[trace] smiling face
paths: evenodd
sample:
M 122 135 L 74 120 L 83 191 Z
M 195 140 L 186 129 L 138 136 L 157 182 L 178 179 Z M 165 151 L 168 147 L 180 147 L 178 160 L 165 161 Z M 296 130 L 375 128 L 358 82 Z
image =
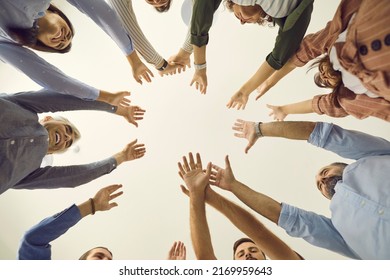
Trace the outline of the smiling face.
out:
M 64 19 L 56 13 L 51 12 L 47 10 L 46 15 L 39 19 L 38 20 L 39 29 L 37 39 L 47 46 L 57 50 L 62 50 L 69 46 L 71 42 L 73 37 L 73 33 L 71 29 Z
M 232 9 L 235 16 L 240 20 L 241 24 L 250 23 L 259 23 L 261 20 L 261 13 L 262 11 L 259 5 L 251 6 L 242 6 L 235 4 L 233 6 L 232 4 Z
M 340 166 L 336 165 L 329 165 L 320 169 L 316 176 L 315 176 L 317 188 L 326 198 L 330 200 L 333 196 L 335 192 L 334 189 L 338 181 L 342 179 L 342 176 L 344 168 Z
M 46 129 L 48 133 L 49 137 L 48 154 L 65 152 L 64 151 L 67 149 L 80 137 L 79 133 L 75 127 L 70 123 L 65 120 L 56 120 L 51 117 L 46 117 L 41 123 Z
M 237 248 L 234 254 L 234 260 L 265 260 L 265 258 L 261 250 L 259 249 L 257 245 L 251 242 L 242 242 Z

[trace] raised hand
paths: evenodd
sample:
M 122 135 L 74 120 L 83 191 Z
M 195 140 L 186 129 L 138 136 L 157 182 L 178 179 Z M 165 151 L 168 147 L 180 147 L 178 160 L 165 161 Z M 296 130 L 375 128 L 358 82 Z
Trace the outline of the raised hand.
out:
M 196 154 L 196 164 L 192 153 L 189 153 L 189 162 L 185 156 L 183 156 L 183 163 L 178 162 L 179 172 L 180 177 L 184 180 L 188 188 L 191 193 L 198 192 L 204 192 L 205 188 L 209 183 L 209 179 L 211 172 L 211 163 L 208 163 L 207 167 L 206 172 L 203 171 L 202 166 L 201 158 L 199 153 Z
M 233 130 L 238 131 L 238 133 L 234 133 L 234 137 L 235 136 L 239 138 L 245 138 L 248 140 L 248 144 L 245 149 L 245 153 L 248 153 L 249 149 L 254 145 L 259 137 L 256 133 L 255 126 L 256 123 L 254 122 L 245 121 L 240 119 L 237 119 L 235 123 L 234 122 Z
M 273 116 L 273 119 L 279 121 L 283 121 L 287 114 L 283 112 L 282 106 L 275 106 L 267 104 L 266 106 L 270 109 L 271 109 L 271 113 L 270 111 L 269 116 Z
M 170 260 L 186 260 L 186 248 L 183 242 L 179 241 L 177 242 L 175 242 L 168 253 L 168 255 L 167 259 Z
M 200 70 L 196 70 L 194 74 L 193 78 L 190 84 L 191 87 L 194 83 L 195 84 L 195 88 L 201 92 L 201 94 L 206 94 L 207 86 L 207 80 L 206 69 L 202 69 Z
M 247 104 L 249 95 L 247 94 L 245 94 L 240 91 L 239 91 L 233 95 L 230 100 L 227 104 L 226 106 L 230 109 L 231 108 L 236 108 L 237 106 L 237 110 L 243 109 L 244 111 L 246 104 Z
M 152 80 L 151 81 L 151 77 L 154 77 L 153 73 L 149 70 L 145 64 L 141 62 L 142 63 L 140 63 L 133 67 L 133 76 L 136 81 L 142 85 L 142 79 L 146 80 L 149 84 Z
M 129 96 L 130 96 L 130 92 L 126 91 L 122 91 L 115 93 L 111 93 L 106 91 L 102 91 L 102 89 L 99 93 L 99 98 L 98 96 L 97 100 L 103 102 L 110 104 L 114 106 L 127 106 L 129 105 L 131 101 L 126 97 Z
M 159 73 L 161 77 L 169 75 L 175 75 L 177 73 L 181 73 L 182 70 L 184 73 L 186 66 L 184 65 L 178 64 L 171 62 L 170 62 L 167 67 L 163 70 L 159 71 Z
M 114 156 L 116 160 L 118 165 L 124 162 L 133 160 L 138 159 L 144 156 L 146 151 L 144 144 L 135 144 L 137 143 L 137 139 L 130 143 L 126 145 L 126 146 L 122 151 L 118 153 Z
M 141 107 L 137 106 L 119 106 L 116 113 L 119 115 L 123 116 L 128 122 L 138 127 L 138 125 L 137 121 L 143 119 L 143 116 L 145 112 Z
M 177 65 L 181 65 L 181 70 L 185 71 L 186 67 L 191 68 L 191 66 L 190 55 L 192 54 L 185 51 L 182 49 L 180 49 L 178 53 L 175 55 L 171 56 L 168 60 L 169 63 L 173 63 Z M 179 72 L 180 74 L 180 71 Z
M 216 165 L 212 165 L 213 170 L 212 171 L 210 177 L 210 184 L 221 188 L 226 190 L 231 191 L 231 187 L 236 181 L 236 180 L 232 171 L 228 155 L 226 155 L 225 160 L 225 169 L 221 168 Z
M 94 204 L 96 212 L 97 211 L 105 211 L 109 210 L 114 207 L 118 206 L 119 205 L 115 202 L 110 202 L 110 201 L 119 196 L 123 194 L 123 192 L 122 191 L 115 193 L 118 189 L 122 187 L 122 185 L 120 184 L 114 184 L 116 185 L 111 185 L 103 188 L 98 191 L 95 195 L 93 199 Z

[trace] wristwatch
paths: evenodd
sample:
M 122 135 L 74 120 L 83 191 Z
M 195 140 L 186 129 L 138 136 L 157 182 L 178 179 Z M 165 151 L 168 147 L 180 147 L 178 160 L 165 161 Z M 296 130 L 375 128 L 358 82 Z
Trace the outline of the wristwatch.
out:
M 156 70 L 162 71 L 166 69 L 168 65 L 168 63 L 164 58 L 164 62 L 163 65 L 159 68 Z

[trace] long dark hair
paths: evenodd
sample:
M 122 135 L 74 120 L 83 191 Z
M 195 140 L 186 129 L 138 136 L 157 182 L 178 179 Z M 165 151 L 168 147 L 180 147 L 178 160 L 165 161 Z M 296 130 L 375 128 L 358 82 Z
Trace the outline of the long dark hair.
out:
M 341 71 L 334 70 L 329 57 L 326 53 L 324 56 L 318 59 L 310 66 L 309 70 L 310 70 L 314 68 L 318 65 L 319 72 L 316 73 L 314 77 L 314 81 L 317 86 L 323 88 L 331 88 L 334 92 L 342 83 Z M 332 84 L 328 81 L 323 78 L 324 73 L 325 74 L 335 82 Z
M 11 37 L 17 42 L 22 45 L 37 50 L 45 52 L 60 53 L 66 53 L 70 51 L 71 47 L 71 43 L 65 48 L 60 50 L 48 46 L 44 44 L 39 40 L 37 38 L 39 28 L 36 23 L 30 28 L 22 28 L 8 27 L 8 32 Z M 66 23 L 69 27 L 71 31 L 73 38 L 74 34 L 74 29 L 70 21 L 63 12 L 51 3 L 47 10 L 60 16 Z
M 257 23 L 260 25 L 264 25 L 268 23 L 272 23 L 273 22 L 273 18 L 264 11 L 260 5 L 260 17 Z M 228 10 L 233 11 L 233 6 L 239 4 L 236 4 L 230 0 L 224 0 L 225 6 L 226 6 Z

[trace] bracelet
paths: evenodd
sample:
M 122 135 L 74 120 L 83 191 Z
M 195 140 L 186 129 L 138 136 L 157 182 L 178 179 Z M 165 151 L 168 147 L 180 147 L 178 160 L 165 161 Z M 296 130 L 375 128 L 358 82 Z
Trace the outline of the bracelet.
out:
M 196 70 L 201 70 L 206 68 L 207 67 L 207 63 L 206 62 L 202 64 L 194 64 L 195 71 Z
M 255 125 L 254 126 L 256 134 L 256 135 L 258 138 L 263 137 L 263 135 L 260 129 L 260 124 L 262 124 L 262 122 L 257 122 L 253 124 Z
M 95 213 L 95 206 L 93 198 L 88 199 L 90 200 L 91 205 L 92 215 L 96 214 Z
M 166 69 L 168 65 L 168 63 L 164 58 L 164 62 L 163 65 L 159 68 L 156 70 L 162 71 Z

